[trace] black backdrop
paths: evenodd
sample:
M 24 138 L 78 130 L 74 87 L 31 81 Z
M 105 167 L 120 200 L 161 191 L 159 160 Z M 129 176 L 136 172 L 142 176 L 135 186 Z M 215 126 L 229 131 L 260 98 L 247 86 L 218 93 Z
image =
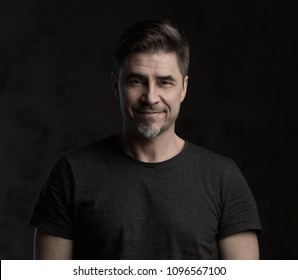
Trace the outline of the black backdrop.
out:
M 296 198 L 298 194 L 297 173 L 297 47 L 297 33 L 295 23 L 295 9 L 282 1 L 258 0 L 187 1 L 175 0 L 160 1 L 38 0 L 7 0 L 0 3 L 0 125 L 1 129 L 0 146 L 0 186 L 1 190 L 0 207 L 0 259 L 32 259 L 33 229 L 28 226 L 28 221 L 34 201 L 50 168 L 61 152 L 92 142 L 119 130 L 121 121 L 117 103 L 113 96 L 110 84 L 110 72 L 112 68 L 112 48 L 121 33 L 135 20 L 168 18 L 185 29 L 191 43 L 191 60 L 188 96 L 183 104 L 177 128 L 178 134 L 209 149 L 233 158 L 237 162 L 250 185 L 257 202 L 264 230 L 260 238 L 262 259 L 298 259 L 297 230 L 298 226 Z

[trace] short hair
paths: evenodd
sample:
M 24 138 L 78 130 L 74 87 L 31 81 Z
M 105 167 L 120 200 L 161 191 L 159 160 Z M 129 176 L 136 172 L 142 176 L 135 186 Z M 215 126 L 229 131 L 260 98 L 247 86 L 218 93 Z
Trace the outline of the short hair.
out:
M 137 22 L 126 30 L 120 39 L 114 51 L 114 67 L 117 74 L 124 61 L 129 55 L 140 52 L 159 52 L 164 53 L 171 52 L 175 52 L 177 56 L 178 66 L 183 77 L 187 76 L 189 64 L 189 44 L 184 33 L 167 20 L 147 20 L 143 21 Z

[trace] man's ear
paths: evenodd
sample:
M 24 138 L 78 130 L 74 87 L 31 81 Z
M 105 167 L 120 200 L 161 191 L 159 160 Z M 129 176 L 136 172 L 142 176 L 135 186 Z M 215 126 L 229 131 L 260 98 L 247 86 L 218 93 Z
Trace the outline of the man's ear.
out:
M 119 98 L 118 83 L 118 79 L 117 75 L 113 72 L 111 72 L 111 79 L 112 87 L 114 94 L 117 99 Z
M 184 80 L 183 81 L 183 86 L 181 98 L 181 102 L 183 102 L 185 98 L 187 90 L 188 84 L 188 76 L 185 76 Z

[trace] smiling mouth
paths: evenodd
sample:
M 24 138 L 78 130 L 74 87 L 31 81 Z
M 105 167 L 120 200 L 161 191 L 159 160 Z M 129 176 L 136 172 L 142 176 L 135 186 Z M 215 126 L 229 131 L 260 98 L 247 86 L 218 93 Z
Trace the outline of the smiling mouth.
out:
M 143 114 L 154 114 L 163 113 L 160 111 L 138 111 L 138 113 Z
M 151 117 L 156 116 L 164 112 L 160 111 L 137 111 L 137 115 L 138 114 L 142 116 Z

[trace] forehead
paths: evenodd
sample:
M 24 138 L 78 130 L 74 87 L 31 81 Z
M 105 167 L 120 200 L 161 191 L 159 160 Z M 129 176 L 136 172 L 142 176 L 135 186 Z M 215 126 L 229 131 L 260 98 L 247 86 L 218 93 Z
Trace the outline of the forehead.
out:
M 179 69 L 177 55 L 173 52 L 169 52 L 165 53 L 161 52 L 147 53 L 135 53 L 125 58 L 122 67 L 120 68 L 120 72 L 128 73 L 129 72 L 133 72 L 145 74 L 150 75 L 156 74 L 157 75 L 181 75 Z

